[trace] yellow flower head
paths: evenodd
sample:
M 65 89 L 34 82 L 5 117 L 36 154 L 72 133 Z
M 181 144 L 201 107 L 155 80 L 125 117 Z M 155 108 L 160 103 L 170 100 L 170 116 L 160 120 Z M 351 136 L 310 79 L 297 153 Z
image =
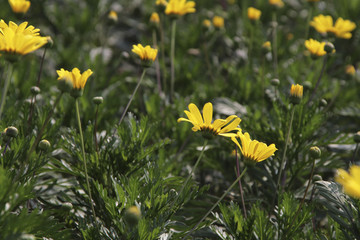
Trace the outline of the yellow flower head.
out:
M 303 96 L 303 86 L 298 84 L 294 85 L 293 83 L 290 90 L 290 94 L 293 98 L 294 97 L 301 99 Z
M 165 0 L 156 0 L 156 5 L 160 5 L 167 6 L 168 2 Z
M 262 48 L 267 51 L 270 51 L 271 49 L 271 42 L 269 41 L 267 41 L 262 44 Z
M 47 38 L 39 36 L 39 29 L 36 29 L 32 26 L 26 27 L 28 23 L 26 21 L 18 26 L 14 23 L 10 21 L 8 26 L 2 19 L 0 22 L 0 51 L 12 54 L 16 54 L 25 55 L 29 53 L 38 49 L 47 43 Z
M 310 52 L 312 56 L 318 57 L 322 56 L 326 54 L 326 51 L 324 50 L 325 42 L 319 42 L 313 39 L 310 39 L 305 41 L 305 46 L 309 52 Z
M 148 60 L 155 61 L 157 54 L 158 50 L 153 48 L 152 48 L 148 45 L 144 47 L 140 44 L 136 45 L 133 45 L 133 47 L 132 52 L 133 52 L 139 56 L 141 60 L 148 61 Z
M 277 7 L 283 7 L 284 5 L 283 1 L 281 0 L 269 0 L 269 4 L 273 5 Z
M 31 3 L 30 1 L 26 0 L 8 0 L 9 3 L 13 12 L 16 13 L 26 13 L 30 7 Z
M 340 183 L 343 187 L 345 193 L 355 198 L 356 198 L 360 199 L 360 166 L 352 165 L 349 170 L 350 174 L 344 170 L 342 169 L 338 169 L 338 172 L 336 177 L 335 178 L 336 181 Z
M 212 20 L 214 26 L 218 28 L 220 28 L 224 27 L 224 18 L 219 16 L 214 16 Z
M 209 28 L 211 25 L 211 21 L 207 19 L 205 19 L 204 21 L 203 19 L 202 25 L 207 28 Z
M 310 25 L 314 27 L 316 31 L 323 34 L 328 33 L 333 33 L 336 37 L 341 38 L 348 39 L 352 37 L 351 31 L 352 31 L 356 28 L 356 24 L 348 20 L 345 20 L 341 18 L 338 18 L 335 23 L 335 25 L 333 25 L 333 20 L 331 16 L 325 16 L 321 14 L 313 18 L 313 21 L 310 22 Z
M 80 90 L 84 89 L 86 83 L 88 79 L 93 73 L 90 69 L 87 70 L 81 74 L 79 69 L 77 68 L 73 68 L 71 72 L 67 71 L 62 68 L 59 70 L 57 70 L 58 78 L 58 80 L 64 80 L 67 82 L 71 82 L 74 90 Z
M 248 18 L 251 20 L 257 20 L 259 19 L 261 15 L 261 11 L 255 8 L 251 7 L 250 6 L 247 10 Z
M 159 13 L 153 12 L 150 17 L 150 22 L 157 24 L 160 22 L 160 18 L 158 14 Z
M 180 122 L 184 121 L 189 122 L 193 124 L 192 130 L 195 132 L 199 131 L 212 134 L 213 135 L 218 135 L 226 137 L 232 137 L 237 135 L 233 131 L 241 130 L 237 127 L 241 121 L 241 119 L 235 115 L 232 115 L 225 119 L 217 119 L 212 123 L 213 113 L 213 105 L 209 102 L 204 105 L 203 110 L 202 116 L 198 108 L 195 104 L 191 103 L 188 107 L 189 111 L 186 110 L 184 111 L 188 118 L 188 119 L 184 118 L 180 118 L 176 121 Z
M 108 18 L 115 22 L 119 21 L 118 20 L 118 15 L 115 11 L 111 10 L 108 15 Z
M 177 15 L 181 16 L 186 14 L 189 13 L 193 13 L 196 11 L 195 6 L 195 2 L 193 1 L 179 0 L 170 0 L 166 6 L 165 13 L 165 14 L 170 15 Z
M 346 75 L 347 74 L 353 76 L 355 75 L 356 71 L 355 67 L 352 65 L 347 65 L 345 68 Z
M 251 140 L 250 136 L 247 132 L 243 135 L 241 131 L 239 131 L 236 137 L 231 137 L 232 140 L 239 148 L 246 161 L 251 162 L 260 162 L 272 156 L 277 149 L 274 144 L 272 144 L 268 146 L 264 143 L 256 140 Z M 237 139 L 238 138 L 239 138 L 241 142 L 241 146 L 239 143 Z

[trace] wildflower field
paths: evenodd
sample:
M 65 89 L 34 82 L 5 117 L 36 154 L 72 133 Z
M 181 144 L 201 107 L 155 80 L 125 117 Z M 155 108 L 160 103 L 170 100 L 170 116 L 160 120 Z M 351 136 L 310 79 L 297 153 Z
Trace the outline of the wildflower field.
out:
M 194 0 L 1 0 L 0 8 L 0 239 L 120 239 L 124 240 L 181 239 L 265 240 L 280 239 L 360 239 L 360 54 L 360 0 Z

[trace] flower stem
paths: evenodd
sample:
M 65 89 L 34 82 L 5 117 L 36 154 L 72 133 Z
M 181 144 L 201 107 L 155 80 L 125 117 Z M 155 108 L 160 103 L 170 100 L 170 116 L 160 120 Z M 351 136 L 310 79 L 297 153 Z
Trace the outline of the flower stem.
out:
M 218 200 L 210 209 L 202 218 L 185 236 L 185 237 L 191 234 L 206 218 L 213 210 L 223 199 L 231 190 L 242 177 L 245 173 L 247 169 L 247 167 L 245 167 L 241 174 L 237 178 L 232 184 L 226 191 Z
M 170 102 L 172 101 L 174 93 L 175 74 L 175 44 L 176 26 L 176 19 L 173 19 L 172 21 L 172 25 L 171 42 L 171 75 L 170 98 Z
M 288 131 L 286 137 L 285 145 L 281 161 L 281 163 L 278 176 L 277 183 L 277 189 L 281 189 L 280 182 L 281 177 L 284 167 L 286 163 L 285 159 L 286 155 L 287 148 L 289 143 L 291 130 L 294 116 L 295 109 L 295 105 L 294 104 L 292 110 L 291 114 L 290 123 Z
M 165 51 L 164 36 L 163 25 L 161 20 L 164 19 L 164 15 L 162 13 L 161 15 L 159 25 L 160 44 L 161 60 L 162 58 L 161 64 L 162 70 L 163 90 L 164 94 L 166 94 L 167 86 L 166 80 L 167 76 L 167 71 L 165 61 Z
M 277 50 L 277 20 L 276 13 L 274 10 L 272 17 L 273 26 L 272 39 L 273 43 L 272 41 L 273 57 L 273 61 L 275 77 L 278 78 L 278 67 Z
M 96 132 L 97 134 L 97 123 L 98 113 L 99 105 L 97 105 L 96 108 L 95 116 L 94 125 L 94 129 L 93 133 L 95 145 L 96 154 L 97 160 L 99 157 L 99 151 L 97 139 Z
M 241 180 L 241 179 L 238 180 L 240 193 L 242 204 L 245 220 L 247 217 L 247 213 L 245 204 L 244 200 L 243 191 Z M 237 177 L 241 176 L 240 175 L 240 167 L 239 160 L 237 152 L 237 148 L 235 148 L 236 160 L 237 173 Z
M 118 125 L 119 127 L 122 122 L 133 99 L 143 79 L 146 72 L 146 68 L 144 68 L 141 76 L 131 96 L 129 101 L 126 106 L 123 112 L 119 121 Z
M 0 106 L 0 121 L 2 117 L 2 113 L 5 105 L 7 92 L 9 87 L 9 85 L 11 81 L 13 70 L 13 66 L 10 62 L 8 65 L 7 74 L 7 78 L 5 80 L 2 96 Z
M 177 201 L 183 192 L 184 189 L 187 185 L 189 181 L 192 176 L 192 175 L 196 169 L 199 163 L 202 158 L 204 151 L 205 151 L 208 140 L 206 139 L 205 138 L 201 153 L 200 154 L 195 164 L 190 173 L 185 181 L 185 183 L 183 184 L 181 189 L 175 200 L 172 204 L 171 209 L 173 206 Z
M 156 76 L 157 78 L 158 90 L 160 96 L 162 94 L 161 79 L 161 75 L 159 62 L 159 58 L 156 58 L 155 62 Z M 158 45 L 157 43 L 156 30 L 153 30 L 152 34 L 153 40 L 153 44 L 155 48 L 159 48 L 156 46 Z
M 40 69 L 39 69 L 37 81 L 36 85 L 38 88 L 40 83 L 41 77 L 41 76 L 43 68 L 44 59 L 46 54 L 47 48 L 48 47 L 45 47 L 42 58 L 40 64 Z
M 353 157 L 350 162 L 353 164 L 355 163 L 355 159 L 359 148 L 359 143 L 357 143 L 354 151 Z
M 29 159 L 32 153 L 35 149 L 37 145 L 40 141 L 42 137 L 42 135 L 49 121 L 53 114 L 55 109 L 59 102 L 62 96 L 63 92 L 61 92 L 60 95 L 58 95 L 57 99 L 56 99 L 52 109 L 50 111 L 47 116 L 47 117 L 44 122 L 39 132 L 38 133 L 36 138 L 27 156 L 27 160 Z
M 323 63 L 319 77 L 317 81 L 314 89 L 307 103 L 308 107 L 310 104 L 310 103 L 314 97 L 318 88 L 324 72 L 326 66 L 327 60 L 327 55 L 325 55 L 323 62 Z
M 87 186 L 90 200 L 90 203 L 94 219 L 95 223 L 96 221 L 96 217 L 95 210 L 93 204 L 91 191 L 89 181 L 88 173 L 87 168 L 87 164 L 85 150 L 83 136 L 80 118 L 79 106 L 78 102 L 78 98 L 77 97 L 75 101 L 76 113 L 77 119 L 80 136 L 82 153 L 83 157 L 84 168 Z

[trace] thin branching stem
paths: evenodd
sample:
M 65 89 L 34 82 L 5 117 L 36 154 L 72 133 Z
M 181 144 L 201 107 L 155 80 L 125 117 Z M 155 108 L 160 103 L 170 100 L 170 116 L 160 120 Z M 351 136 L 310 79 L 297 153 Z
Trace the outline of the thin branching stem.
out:
M 6 98 L 8 90 L 11 80 L 13 71 L 13 67 L 12 63 L 8 63 L 7 76 L 7 77 L 4 84 L 2 96 L 0 106 L 0 120 L 1 120 L 4 107 L 5 106 Z
M 247 170 L 247 167 L 245 167 L 241 174 L 237 178 L 232 184 L 218 200 L 210 209 L 201 219 L 185 236 L 186 237 L 190 235 L 193 231 L 197 229 L 197 228 L 206 218 L 214 209 L 224 198 L 238 182 L 240 180 Z
M 97 125 L 98 113 L 99 105 L 97 105 L 96 108 L 95 116 L 94 125 L 94 130 L 93 132 L 95 147 L 97 159 L 99 158 L 99 149 L 97 139 L 96 132 L 97 134 Z
M 159 58 L 157 57 L 155 61 L 156 76 L 157 80 L 158 90 L 160 97 L 162 94 L 161 77 L 161 73 L 160 69 Z M 153 41 L 154 48 L 158 48 L 156 32 L 155 28 L 152 33 Z
M 274 73 L 276 78 L 280 77 L 278 76 L 278 67 L 277 50 L 277 18 L 276 13 L 274 10 L 272 17 L 273 28 L 272 37 L 272 41 L 273 57 Z
M 322 78 L 326 65 L 328 56 L 326 54 L 323 61 L 323 63 L 319 77 L 317 81 L 314 89 L 307 103 L 308 107 L 309 106 L 313 98 L 314 98 L 318 88 L 320 84 L 320 82 Z
M 88 190 L 89 197 L 90 199 L 90 203 L 95 223 L 96 221 L 96 216 L 92 198 L 91 189 L 90 187 L 88 173 L 87 168 L 87 164 L 85 151 L 84 142 L 83 136 L 81 123 L 80 116 L 78 99 L 77 97 L 75 100 L 76 114 L 77 120 L 80 136 L 82 153 L 83 159 L 84 167 L 86 182 Z

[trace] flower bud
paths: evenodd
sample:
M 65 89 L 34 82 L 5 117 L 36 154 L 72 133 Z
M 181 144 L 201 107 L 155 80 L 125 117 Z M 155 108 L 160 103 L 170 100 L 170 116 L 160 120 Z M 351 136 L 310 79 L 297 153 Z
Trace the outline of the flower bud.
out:
M 6 136 L 15 138 L 16 136 L 17 138 L 18 133 L 18 129 L 15 127 L 11 126 L 7 128 L 6 131 Z
M 313 176 L 313 181 L 322 181 L 322 177 L 319 175 L 317 174 Z
M 321 99 L 320 104 L 321 107 L 326 107 L 327 105 L 327 101 L 325 99 Z
M 267 53 L 271 51 L 271 45 L 270 41 L 267 41 L 263 43 L 262 47 L 262 51 L 263 53 Z
M 141 217 L 141 213 L 137 206 L 132 206 L 126 210 L 125 213 L 124 218 L 127 223 L 131 226 L 136 225 L 140 219 Z
M 290 102 L 294 104 L 295 106 L 295 104 L 299 104 L 303 96 L 303 86 L 298 84 L 294 85 L 294 83 L 291 87 L 290 92 Z
M 329 42 L 326 42 L 325 47 L 324 45 L 324 50 L 329 54 L 334 52 L 335 50 L 335 48 L 333 44 Z
M 70 91 L 70 95 L 75 98 L 81 97 L 83 94 L 83 90 L 81 87 L 80 89 L 72 88 Z
M 321 155 L 321 150 L 316 146 L 312 146 L 314 147 L 311 147 L 309 152 L 311 157 L 315 159 L 319 158 Z
M 99 105 L 103 103 L 103 97 L 99 96 L 95 97 L 92 99 L 94 104 Z
M 354 136 L 353 138 L 356 143 L 360 143 L 360 131 L 358 131 Z
M 32 94 L 36 96 L 37 95 L 40 93 L 40 88 L 36 86 L 32 86 L 34 87 L 30 87 L 32 88 L 30 89 Z
M 276 78 L 275 78 L 271 80 L 271 85 L 275 86 L 279 86 L 280 82 L 280 80 Z
M 54 42 L 50 36 L 45 37 L 47 38 L 47 42 L 46 47 L 47 47 L 51 48 L 53 46 Z
M 38 149 L 42 151 L 47 152 L 51 146 L 50 142 L 48 140 L 44 139 L 40 141 L 38 145 Z
M 303 84 L 303 86 L 305 89 L 306 90 L 310 90 L 312 87 L 312 83 L 309 81 L 305 81 Z

